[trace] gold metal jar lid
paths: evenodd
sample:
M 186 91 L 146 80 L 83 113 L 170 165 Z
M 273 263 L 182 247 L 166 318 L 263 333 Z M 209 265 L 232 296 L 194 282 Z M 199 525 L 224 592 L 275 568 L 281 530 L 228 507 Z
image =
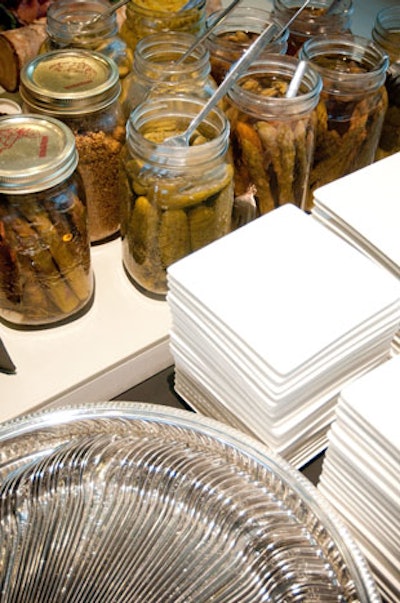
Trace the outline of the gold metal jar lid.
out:
M 7 116 L 0 118 L 0 193 L 11 194 L 23 194 L 36 192 L 50 188 L 62 182 L 72 174 L 78 164 L 78 155 L 75 143 L 75 138 L 71 130 L 60 121 L 52 117 L 26 114 Z
M 62 49 L 39 55 L 25 65 L 21 71 L 20 94 L 24 102 L 35 110 L 42 111 L 48 114 L 71 116 L 85 114 L 106 108 L 117 99 L 120 93 L 119 73 L 117 66 L 113 60 L 106 56 L 97 52 L 80 49 Z

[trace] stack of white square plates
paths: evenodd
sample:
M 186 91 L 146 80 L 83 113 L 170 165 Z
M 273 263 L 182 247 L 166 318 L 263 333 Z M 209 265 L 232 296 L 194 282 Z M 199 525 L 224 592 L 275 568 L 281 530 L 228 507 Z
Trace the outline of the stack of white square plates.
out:
M 326 447 L 327 430 L 332 420 L 337 394 L 345 383 L 388 358 L 392 339 L 400 321 L 400 284 L 398 279 L 293 205 L 286 205 L 248 224 L 172 265 L 168 271 L 169 294 L 167 298 L 171 311 L 170 345 L 175 364 L 175 389 L 195 410 L 244 430 L 260 439 L 297 466 L 302 466 Z
M 400 577 L 399 570 L 400 548 L 400 427 L 398 411 L 400 398 L 400 356 L 395 356 L 345 387 L 340 394 L 336 410 L 336 419 L 329 433 L 329 446 L 324 460 L 318 488 L 345 519 L 369 562 L 384 599 L 396 603 L 400 600 Z
M 400 153 L 397 153 L 320 188 L 315 191 L 312 215 L 326 226 L 393 273 L 396 277 L 400 279 L 400 189 L 399 185 Z M 393 353 L 400 353 L 400 327 L 393 340 Z

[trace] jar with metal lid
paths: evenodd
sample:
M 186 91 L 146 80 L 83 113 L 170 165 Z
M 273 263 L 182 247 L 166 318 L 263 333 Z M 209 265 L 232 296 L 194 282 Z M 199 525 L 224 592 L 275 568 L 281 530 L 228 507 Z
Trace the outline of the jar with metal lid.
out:
M 284 55 L 271 55 L 267 58 L 255 61 L 245 73 L 239 77 L 227 94 L 228 107 L 226 112 L 231 128 L 231 145 L 235 168 L 235 196 L 240 197 L 253 190 L 259 216 L 287 203 L 291 203 L 303 208 L 307 192 L 308 181 L 314 147 L 316 118 L 315 111 L 322 86 L 321 78 L 311 67 L 307 66 L 302 77 L 301 85 L 295 96 L 288 98 L 286 94 L 298 64 L 298 59 Z
M 71 2 L 67 0 L 57 0 L 49 5 L 46 15 L 46 25 L 47 37 L 40 49 L 40 53 L 45 53 L 54 50 L 69 48 L 82 48 L 86 50 L 93 50 L 112 58 L 117 66 L 121 80 L 130 72 L 133 61 L 133 52 L 122 39 L 119 34 L 119 27 L 116 13 L 109 13 L 109 3 L 105 0 L 75 0 Z
M 226 234 L 230 231 L 233 196 L 233 169 L 229 156 L 229 124 L 223 112 L 218 108 L 212 109 L 192 138 L 189 146 L 163 144 L 164 139 L 182 132 L 199 112 L 206 102 L 196 98 L 167 96 L 154 98 L 151 103 L 142 103 L 131 113 L 127 126 L 127 141 L 122 155 L 120 180 L 122 211 L 121 230 L 123 263 L 127 273 L 139 289 L 153 296 L 163 297 L 167 292 L 167 269 L 174 262 Z
M 271 12 L 260 8 L 244 7 L 239 6 L 222 20 L 211 32 L 204 43 L 210 52 L 211 72 L 216 82 L 220 84 L 233 63 L 237 61 L 248 47 L 268 25 L 274 21 Z M 276 40 L 268 44 L 259 56 L 262 58 L 269 53 L 285 54 L 287 49 L 287 42 L 289 33 L 286 29 Z M 207 22 L 211 25 L 216 18 L 220 15 L 222 11 L 216 11 L 209 16 Z
M 183 9 L 187 0 L 130 0 L 126 7 L 126 17 L 120 29 L 120 35 L 126 42 L 131 49 L 134 50 L 139 40 L 149 35 L 162 32 L 173 31 L 181 31 L 190 33 L 196 36 L 203 33 L 205 29 L 206 17 L 206 0 L 199 0 L 193 3 L 191 7 Z
M 392 6 L 380 10 L 376 17 L 372 32 L 372 38 L 379 47 L 388 54 L 390 63 L 386 76 L 385 84 L 388 95 L 388 107 L 386 112 L 381 135 L 376 156 L 377 160 L 400 151 L 400 6 Z
M 167 32 L 148 36 L 139 41 L 135 49 L 133 69 L 123 83 L 122 88 L 121 101 L 126 119 L 134 108 L 143 101 L 156 95 L 177 94 L 183 94 L 208 99 L 216 89 L 216 84 L 210 73 L 210 67 L 209 54 L 204 45 L 199 45 L 185 59 L 185 55 L 195 41 L 195 36 L 182 32 Z
M 314 189 L 372 163 L 374 159 L 382 129 L 382 125 L 387 107 L 387 94 L 384 86 L 389 57 L 370 40 L 359 36 L 343 35 L 341 36 L 318 36 L 305 42 L 300 52 L 300 57 L 310 62 L 320 75 L 323 83 L 318 111 L 317 138 L 312 169 L 311 168 L 308 207 L 312 207 Z
M 102 242 L 119 233 L 120 219 L 120 209 L 118 195 L 118 167 L 121 149 L 125 141 L 125 121 L 119 100 L 120 84 L 117 67 L 113 61 L 102 54 L 81 49 L 64 49 L 39 55 L 23 67 L 21 74 L 20 94 L 26 111 L 54 116 L 68 125 L 74 133 L 79 156 L 78 170 L 82 177 L 85 187 L 88 211 L 90 239 L 92 243 Z
M 296 55 L 305 41 L 315 36 L 325 34 L 329 35 L 347 33 L 351 33 L 352 18 L 354 11 L 352 0 L 346 0 L 342 1 L 337 9 L 332 12 L 327 12 L 332 3 L 332 0 L 311 0 L 310 4 L 299 14 L 290 26 L 287 53 L 290 55 Z M 283 23 L 288 21 L 303 4 L 300 0 L 273 0 L 273 7 L 272 14 Z
M 93 276 L 91 266 L 84 188 L 76 169 L 78 158 L 74 137 L 70 129 L 58 120 L 48 117 L 21 114 L 0 118 L 0 317 L 8 323 L 25 327 L 36 327 L 59 323 L 77 316 L 88 309 L 93 293 Z

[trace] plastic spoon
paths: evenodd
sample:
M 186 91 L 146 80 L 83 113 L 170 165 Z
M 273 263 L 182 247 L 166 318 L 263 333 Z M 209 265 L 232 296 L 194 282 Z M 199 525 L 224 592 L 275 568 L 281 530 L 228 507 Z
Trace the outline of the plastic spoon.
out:
M 185 132 L 165 139 L 162 144 L 173 146 L 189 146 L 191 137 L 202 121 L 219 102 L 238 78 L 258 55 L 264 46 L 272 40 L 282 34 L 305 8 L 309 4 L 311 0 L 306 0 L 303 4 L 281 29 L 274 23 L 269 24 L 252 44 L 247 49 L 236 63 L 231 67 L 223 81 L 201 110 L 190 123 Z

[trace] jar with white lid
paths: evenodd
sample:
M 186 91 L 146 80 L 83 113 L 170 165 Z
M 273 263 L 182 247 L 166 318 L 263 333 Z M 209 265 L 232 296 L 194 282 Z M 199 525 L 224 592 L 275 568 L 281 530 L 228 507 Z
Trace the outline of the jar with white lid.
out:
M 388 103 L 385 82 L 388 65 L 388 56 L 368 38 L 344 34 L 340 36 L 317 36 L 305 42 L 300 51 L 300 58 L 309 62 L 322 78 L 323 85 L 318 108 L 317 135 L 313 164 L 311 169 L 308 202 L 308 209 L 312 209 L 314 189 L 371 164 L 374 160 Z
M 133 60 L 133 52 L 122 39 L 119 34 L 119 26 L 116 12 L 109 13 L 109 2 L 102 0 L 57 0 L 49 5 L 46 15 L 46 26 L 47 36 L 40 49 L 41 53 L 67 48 L 82 48 L 86 50 L 92 50 L 102 53 L 114 60 L 118 68 L 120 78 L 123 79 L 131 71 Z
M 114 62 L 102 54 L 81 49 L 63 49 L 39 55 L 23 67 L 21 74 L 20 94 L 25 111 L 56 117 L 70 127 L 74 134 L 79 157 L 78 170 L 81 175 L 85 187 L 88 211 L 90 239 L 92 243 L 103 242 L 119 234 L 120 220 L 120 209 L 118 195 L 118 168 L 120 153 L 125 140 L 125 121 L 119 99 L 121 89 L 118 70 Z
M 376 157 L 378 159 L 400 152 L 400 6 L 392 6 L 380 10 L 377 15 L 375 21 L 372 31 L 372 38 L 379 47 L 388 54 L 390 63 L 387 71 L 385 84 L 388 95 L 388 107 L 386 112 Z
M 221 83 L 233 63 L 239 59 L 248 47 L 260 34 L 266 27 L 275 21 L 271 12 L 262 8 L 243 6 L 238 6 L 215 27 L 206 38 L 205 44 L 209 51 L 211 64 L 211 73 L 217 84 Z M 277 39 L 267 44 L 258 57 L 262 58 L 267 54 L 286 54 L 289 31 L 285 30 Z M 207 21 L 211 28 L 212 24 L 222 11 L 216 11 L 209 16 Z
M 332 3 L 332 0 L 311 0 L 310 4 L 301 12 L 291 24 L 289 28 L 289 33 L 287 53 L 293 56 L 297 55 L 302 45 L 309 39 L 315 36 L 322 35 L 329 35 L 346 33 L 351 33 L 352 20 L 354 9 L 352 0 L 343 0 L 335 11 L 327 12 Z M 285 23 L 294 16 L 295 12 L 302 6 L 301 0 L 273 0 L 273 7 L 272 14 L 283 23 Z
M 229 124 L 223 112 L 218 107 L 211 111 L 194 134 L 188 146 L 163 144 L 165 138 L 183 132 L 207 101 L 192 97 L 162 96 L 153 98 L 151 103 L 142 103 L 131 113 L 127 126 L 127 141 L 122 155 L 121 170 L 121 194 L 122 213 L 121 230 L 123 263 L 129 277 L 139 289 L 152 296 L 164 298 L 167 292 L 167 269 L 174 262 L 228 233 L 230 229 L 233 200 L 233 170 L 229 154 Z
M 205 30 L 206 18 L 206 0 L 198 0 L 192 4 L 189 8 L 182 9 L 188 0 L 130 0 L 126 7 L 126 17 L 120 29 L 120 35 L 133 51 L 140 40 L 149 35 L 162 32 L 177 31 L 190 33 L 196 36 L 202 34 Z
M 78 160 L 74 136 L 68 127 L 58 120 L 48 117 L 22 114 L 0 118 L 0 231 L 1 235 L 0 252 L 0 316 L 5 322 L 22 327 L 41 327 L 58 324 L 78 316 L 88 309 L 93 295 L 93 283 L 84 188 L 76 169 Z
M 137 105 L 151 97 L 169 94 L 181 94 L 208 99 L 216 89 L 216 84 L 210 73 L 211 69 L 210 65 L 209 54 L 204 45 L 200 44 L 185 58 L 185 54 L 195 42 L 195 36 L 184 32 L 166 32 L 147 36 L 139 41 L 135 49 L 133 67 L 131 72 L 125 79 L 122 85 L 121 101 L 126 120 L 130 113 Z

